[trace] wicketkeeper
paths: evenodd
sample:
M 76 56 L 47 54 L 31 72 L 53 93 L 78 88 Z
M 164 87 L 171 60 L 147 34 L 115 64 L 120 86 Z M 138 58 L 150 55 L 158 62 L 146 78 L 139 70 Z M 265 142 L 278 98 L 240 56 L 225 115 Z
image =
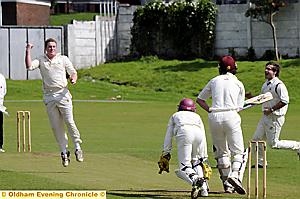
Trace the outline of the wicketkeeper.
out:
M 176 139 L 177 145 L 179 169 L 175 170 L 177 176 L 192 185 L 191 199 L 193 199 L 199 196 L 208 196 L 209 189 L 207 180 L 210 178 L 212 171 L 208 163 L 207 147 L 205 131 L 203 123 L 200 117 L 196 112 L 196 106 L 193 100 L 188 98 L 183 98 L 178 106 L 178 111 L 171 116 L 169 120 L 166 132 L 162 154 L 158 163 L 160 175 L 164 171 L 169 172 L 169 162 L 171 158 L 172 143 L 173 135 Z

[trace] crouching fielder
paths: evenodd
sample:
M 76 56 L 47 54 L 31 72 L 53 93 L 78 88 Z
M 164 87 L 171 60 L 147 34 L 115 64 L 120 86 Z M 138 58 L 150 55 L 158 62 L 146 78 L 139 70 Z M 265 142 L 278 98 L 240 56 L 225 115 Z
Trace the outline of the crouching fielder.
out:
M 169 172 L 169 161 L 171 157 L 172 141 L 173 135 L 176 139 L 177 145 L 179 169 L 175 170 L 176 175 L 188 183 L 192 186 L 191 198 L 193 199 L 199 196 L 208 196 L 208 185 L 207 181 L 211 175 L 211 169 L 208 163 L 207 146 L 204 126 L 200 117 L 196 112 L 196 106 L 193 100 L 188 98 L 183 98 L 178 106 L 178 112 L 174 113 L 170 118 L 168 124 L 164 142 L 162 154 L 158 163 L 160 170 L 160 174 L 164 171 Z

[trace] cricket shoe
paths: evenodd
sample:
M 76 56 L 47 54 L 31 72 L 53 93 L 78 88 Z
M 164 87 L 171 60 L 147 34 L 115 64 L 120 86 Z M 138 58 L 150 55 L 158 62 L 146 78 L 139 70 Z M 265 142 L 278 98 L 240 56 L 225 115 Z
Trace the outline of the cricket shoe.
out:
M 84 158 L 83 157 L 83 151 L 80 149 L 76 149 L 75 152 L 76 160 L 79 162 L 83 162 Z
M 5 150 L 1 148 L 0 149 L 0 153 L 5 153 Z
M 209 188 L 208 184 L 206 180 L 202 178 L 203 180 L 202 185 L 200 191 L 201 192 L 197 195 L 199 196 L 200 193 L 200 197 L 208 197 L 208 194 Z
M 223 182 L 223 184 L 224 192 L 227 193 L 231 194 L 235 192 L 235 190 L 233 186 L 232 186 L 227 180 Z
M 194 199 L 198 198 L 198 197 L 201 193 L 202 190 L 201 189 L 202 185 L 203 187 L 204 179 L 202 178 L 198 178 L 193 184 L 193 185 L 191 193 L 191 198 Z
M 201 188 L 200 192 L 200 196 L 203 197 L 208 197 L 208 190 L 204 188 Z
M 228 180 L 229 183 L 233 186 L 235 191 L 239 194 L 244 195 L 246 194 L 246 190 L 243 188 L 242 184 L 238 178 L 233 177 L 229 177 Z
M 68 166 L 70 162 L 70 157 L 69 159 L 70 155 L 70 153 L 68 150 L 67 153 L 62 153 L 64 152 L 61 153 L 62 163 L 63 166 L 66 167 Z

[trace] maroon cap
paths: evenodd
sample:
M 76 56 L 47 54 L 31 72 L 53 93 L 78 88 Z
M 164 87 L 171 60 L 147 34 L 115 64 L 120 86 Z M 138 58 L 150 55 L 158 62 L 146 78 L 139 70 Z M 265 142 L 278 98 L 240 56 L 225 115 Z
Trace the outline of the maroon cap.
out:
M 219 64 L 220 68 L 225 69 L 228 71 L 234 69 L 236 69 L 236 63 L 234 59 L 230 56 L 223 56 L 220 60 Z

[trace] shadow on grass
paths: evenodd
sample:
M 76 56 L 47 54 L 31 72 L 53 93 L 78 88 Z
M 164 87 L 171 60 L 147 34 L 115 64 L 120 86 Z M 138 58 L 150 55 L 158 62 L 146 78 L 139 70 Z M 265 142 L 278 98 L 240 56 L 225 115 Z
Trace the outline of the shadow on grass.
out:
M 64 173 L 68 174 L 66 173 L 70 173 L 72 172 L 64 171 L 28 171 L 18 172 L 7 170 L 2 170 L 1 168 L 0 173 L 2 174 L 17 173 L 21 173 L 26 175 L 27 174 L 45 173 L 51 173 L 49 174 L 54 173 L 59 174 L 59 173 L 63 174 Z
M 110 195 L 112 195 L 126 198 L 137 197 L 143 198 L 147 197 L 148 198 L 152 198 L 157 199 L 155 198 L 166 199 L 186 198 L 189 198 L 190 196 L 190 191 L 182 190 L 111 190 L 107 192 Z M 209 192 L 209 194 L 213 194 L 214 197 L 222 197 L 222 193 L 224 192 Z
M 163 66 L 159 68 L 154 69 L 156 70 L 163 71 L 173 71 L 171 72 L 185 71 L 192 72 L 199 71 L 205 68 L 217 68 L 217 63 L 215 62 L 207 62 L 201 63 L 203 62 L 199 62 L 195 61 L 197 62 L 186 63 L 182 63 L 177 65 L 173 65 Z
M 22 172 L 26 174 L 27 173 L 28 174 L 43 173 L 49 173 L 49 174 L 53 173 L 60 174 L 65 174 L 70 173 L 72 172 L 60 171 L 25 171 L 27 172 Z
M 31 152 L 32 155 L 36 157 L 59 157 L 59 155 L 55 153 L 43 152 Z

